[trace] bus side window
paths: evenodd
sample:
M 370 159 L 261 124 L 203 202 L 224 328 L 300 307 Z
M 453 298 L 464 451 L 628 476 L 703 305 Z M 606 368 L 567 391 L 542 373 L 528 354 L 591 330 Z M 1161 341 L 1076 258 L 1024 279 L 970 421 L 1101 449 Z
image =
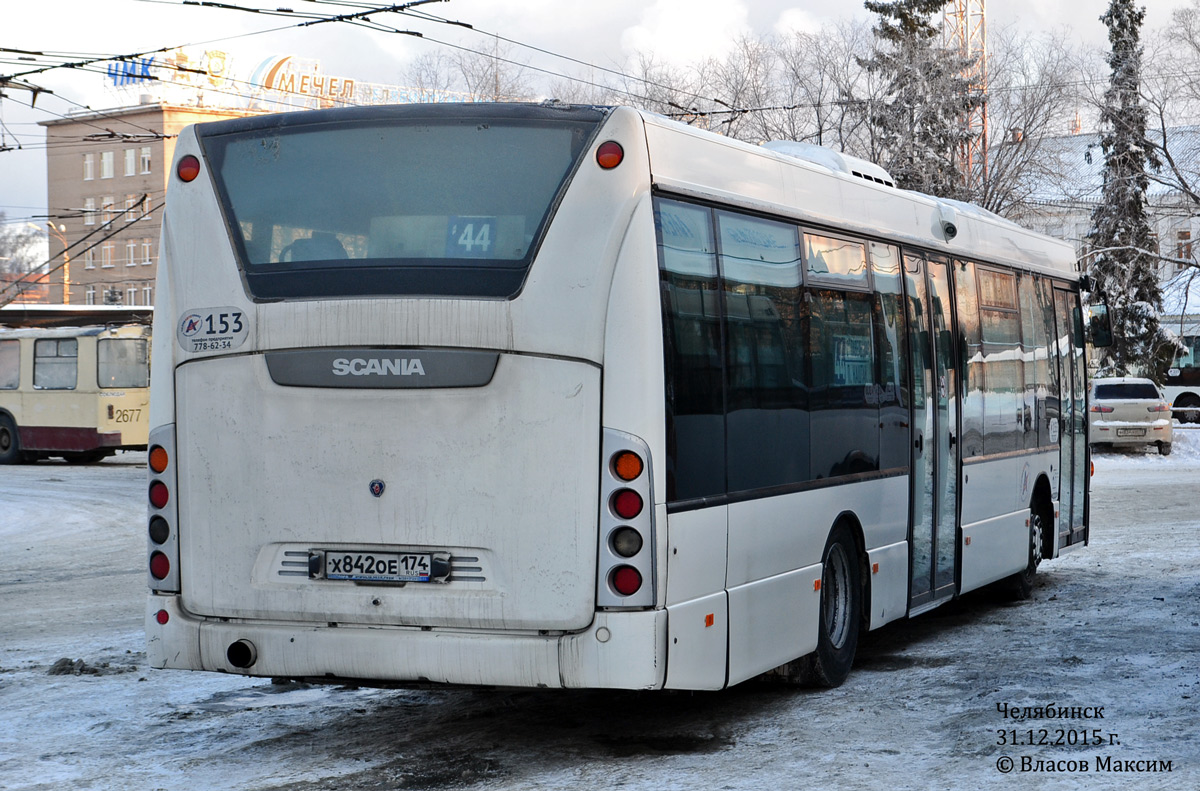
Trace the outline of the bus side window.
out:
M 811 459 L 813 477 L 816 479 L 879 470 L 878 398 L 874 373 L 874 353 L 872 333 L 872 298 L 871 294 L 812 289 L 812 317 L 808 346 L 812 365 L 811 415 L 812 448 Z
M 729 492 L 737 492 L 809 481 L 810 476 L 808 392 L 804 351 L 804 323 L 808 312 L 801 285 L 799 234 L 795 225 L 731 212 L 718 211 L 727 359 L 726 425 Z
M 879 465 L 882 470 L 909 466 L 910 448 L 907 335 L 904 314 L 899 249 L 893 246 L 872 242 L 870 246 L 872 276 L 875 292 L 874 317 L 876 360 L 881 431 Z
M 667 500 L 685 500 L 725 493 L 725 441 L 720 303 L 717 290 L 717 264 L 710 209 L 660 198 L 654 203 L 662 293 L 666 389 L 667 455 Z

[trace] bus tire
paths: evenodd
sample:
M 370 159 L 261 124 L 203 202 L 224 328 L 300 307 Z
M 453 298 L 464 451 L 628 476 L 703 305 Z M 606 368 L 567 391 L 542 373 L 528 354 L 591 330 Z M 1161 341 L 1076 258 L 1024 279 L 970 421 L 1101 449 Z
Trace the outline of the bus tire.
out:
M 835 527 L 828 538 L 822 557 L 822 579 L 818 630 L 818 645 L 816 651 L 796 661 L 800 684 L 806 686 L 832 688 L 841 685 L 849 675 L 854 660 L 862 617 L 863 598 L 860 560 L 850 528 L 844 522 Z
M 1042 511 L 1036 502 L 1031 505 L 1029 521 L 1029 553 L 1027 566 L 1024 570 L 1005 579 L 1006 587 L 1013 600 L 1027 600 L 1031 598 L 1036 576 L 1037 568 L 1043 558 L 1043 550 L 1044 528 L 1047 523 L 1043 516 Z
M 0 464 L 15 464 L 22 461 L 22 453 L 20 449 L 19 433 L 15 423 L 8 415 L 0 414 Z

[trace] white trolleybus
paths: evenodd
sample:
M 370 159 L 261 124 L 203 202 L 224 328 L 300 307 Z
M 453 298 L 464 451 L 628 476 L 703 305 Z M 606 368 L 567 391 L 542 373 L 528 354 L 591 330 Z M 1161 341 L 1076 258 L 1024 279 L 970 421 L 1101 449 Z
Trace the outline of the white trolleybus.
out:
M 150 327 L 144 324 L 112 327 L 89 327 L 0 329 L 0 464 L 12 464 L 59 456 L 70 462 L 94 462 L 123 450 L 146 450 L 149 421 L 149 377 Z
M 633 109 L 534 105 L 436 105 L 315 111 L 202 124 L 180 133 L 165 218 L 152 375 L 147 635 L 152 665 L 291 678 L 568 688 L 721 689 L 776 668 L 785 678 L 836 686 L 848 675 L 860 634 L 998 581 L 1027 596 L 1039 562 L 1087 543 L 1086 368 L 1073 249 L 971 207 L 896 190 L 879 168 L 824 152 L 829 166 L 717 136 Z

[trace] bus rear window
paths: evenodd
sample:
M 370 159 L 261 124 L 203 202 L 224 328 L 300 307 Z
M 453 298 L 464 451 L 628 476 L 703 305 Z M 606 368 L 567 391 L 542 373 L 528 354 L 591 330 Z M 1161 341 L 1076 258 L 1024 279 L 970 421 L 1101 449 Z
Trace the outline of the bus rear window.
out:
M 561 119 L 529 107 L 526 118 L 515 112 L 393 110 L 389 113 L 312 113 L 312 123 L 258 120 L 260 128 L 215 135 L 200 131 L 248 287 L 254 299 L 405 295 L 511 297 L 518 292 L 559 195 L 603 115 L 596 110 Z

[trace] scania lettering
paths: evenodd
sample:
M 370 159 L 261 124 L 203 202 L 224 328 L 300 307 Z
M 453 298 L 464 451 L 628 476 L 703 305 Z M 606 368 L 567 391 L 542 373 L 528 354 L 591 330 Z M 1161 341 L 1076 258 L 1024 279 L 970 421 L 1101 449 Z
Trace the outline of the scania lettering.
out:
M 419 375 L 424 376 L 425 372 L 420 359 L 364 359 L 360 358 L 350 359 L 340 358 L 333 361 L 333 374 L 340 376 L 351 375 L 355 376 L 374 375 Z
M 333 109 L 203 123 L 180 131 L 165 212 L 152 378 L 146 632 L 152 666 L 355 683 L 717 690 L 769 672 L 789 681 L 835 686 L 847 678 L 861 633 L 927 611 L 988 584 L 1028 598 L 1039 565 L 1088 542 L 1085 365 L 1078 278 L 1073 248 L 970 206 L 898 190 L 879 166 L 791 142 L 752 146 L 630 108 L 477 103 Z M 214 333 L 231 316 L 221 343 L 195 343 L 211 315 Z

